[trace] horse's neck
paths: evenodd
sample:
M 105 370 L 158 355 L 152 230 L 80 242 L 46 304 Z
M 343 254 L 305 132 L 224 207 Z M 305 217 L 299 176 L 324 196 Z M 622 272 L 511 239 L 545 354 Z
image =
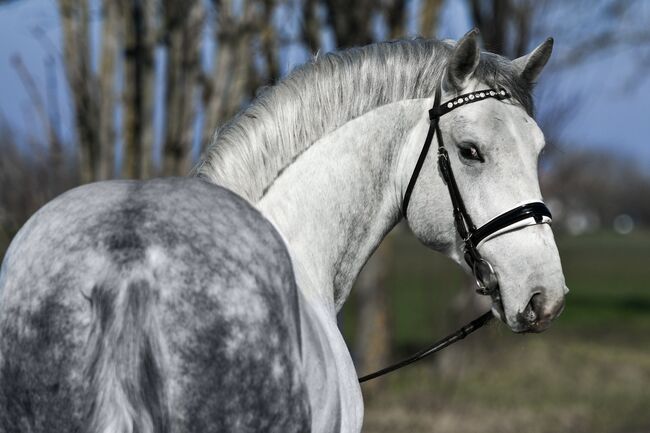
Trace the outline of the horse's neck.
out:
M 399 219 L 402 195 L 417 155 L 416 145 L 420 147 L 426 133 L 426 110 L 429 102 L 421 100 L 397 103 L 382 107 L 352 121 L 312 145 L 287 167 L 270 187 L 257 206 L 276 226 L 286 240 L 293 262 L 299 292 L 305 378 L 313 411 L 312 431 L 333 431 L 360 432 L 363 413 L 363 403 L 355 369 L 345 343 L 337 327 L 336 312 L 345 300 L 358 273 L 372 252 Z
M 298 285 L 308 299 L 325 304 L 329 311 L 335 314 L 345 300 L 360 269 L 384 237 L 399 220 L 402 194 L 411 171 L 405 167 L 415 165 L 412 155 L 416 155 L 417 151 L 409 148 L 420 145 L 427 130 L 424 126 L 428 100 L 410 100 L 383 106 L 352 121 L 315 143 L 295 160 L 270 187 L 258 205 L 261 211 L 274 222 L 287 241 L 294 264 Z

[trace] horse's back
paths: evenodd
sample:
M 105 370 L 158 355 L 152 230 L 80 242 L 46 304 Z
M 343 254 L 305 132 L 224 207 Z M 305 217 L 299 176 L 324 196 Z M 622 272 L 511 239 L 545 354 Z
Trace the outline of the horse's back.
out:
M 0 278 L 0 432 L 27 431 L 133 432 L 308 431 L 309 409 L 300 370 L 299 319 L 295 284 L 287 250 L 273 226 L 244 200 L 221 188 L 193 179 L 170 179 L 145 182 L 120 181 L 94 184 L 72 190 L 40 209 L 18 234 L 7 253 Z

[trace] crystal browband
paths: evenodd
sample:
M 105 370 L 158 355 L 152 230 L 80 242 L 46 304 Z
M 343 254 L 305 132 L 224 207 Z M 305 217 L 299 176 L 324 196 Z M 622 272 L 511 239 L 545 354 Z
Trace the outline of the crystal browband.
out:
M 505 89 L 485 89 L 458 96 L 440 105 L 435 106 L 429 110 L 430 119 L 438 118 L 443 115 L 455 109 L 456 108 L 466 104 L 490 98 L 494 98 L 498 100 L 502 100 L 510 98 L 511 96 Z

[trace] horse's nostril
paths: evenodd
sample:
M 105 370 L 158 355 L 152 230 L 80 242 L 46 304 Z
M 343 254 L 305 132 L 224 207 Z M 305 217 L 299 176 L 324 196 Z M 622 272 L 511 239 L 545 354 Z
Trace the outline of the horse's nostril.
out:
M 528 304 L 524 310 L 521 318 L 525 323 L 530 325 L 536 322 L 540 318 L 542 310 L 542 301 L 540 293 L 535 293 L 531 298 Z
M 547 328 L 552 320 L 558 316 L 562 311 L 564 307 L 564 299 L 561 300 L 553 305 L 552 308 L 548 308 L 545 297 L 541 293 L 537 293 L 532 296 L 523 312 L 518 315 L 518 320 L 520 324 L 526 331 L 539 332 Z
M 533 310 L 534 310 L 537 318 L 542 318 L 543 314 L 544 301 L 543 296 L 539 293 L 535 293 L 531 298 L 529 305 L 531 305 Z

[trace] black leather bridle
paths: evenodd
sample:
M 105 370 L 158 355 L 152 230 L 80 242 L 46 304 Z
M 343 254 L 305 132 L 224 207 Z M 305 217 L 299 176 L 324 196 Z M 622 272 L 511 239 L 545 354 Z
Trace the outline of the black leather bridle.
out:
M 461 95 L 441 104 L 441 89 L 438 85 L 435 96 L 434 105 L 429 111 L 430 126 L 422 149 L 404 195 L 402 213 L 406 219 L 410 198 L 427 155 L 435 134 L 438 142 L 438 165 L 440 173 L 448 189 L 452 203 L 454 221 L 456 230 L 463 242 L 464 259 L 471 269 L 478 285 L 477 291 L 481 294 L 488 295 L 498 298 L 498 279 L 493 267 L 478 251 L 479 244 L 487 239 L 520 227 L 515 225 L 527 220 L 531 220 L 528 225 L 550 223 L 552 218 L 550 211 L 543 202 L 537 201 L 520 205 L 497 216 L 478 228 L 474 224 L 466 208 L 454 177 L 448 153 L 445 148 L 439 124 L 440 117 L 461 106 L 491 98 L 502 100 L 510 98 L 510 94 L 504 89 L 489 89 L 477 91 Z
M 402 209 L 403 217 L 407 218 L 408 203 L 430 148 L 434 134 L 438 141 L 438 165 L 440 173 L 447 186 L 452 203 L 454 221 L 456 230 L 463 242 L 464 259 L 472 270 L 478 286 L 477 292 L 484 295 L 491 295 L 494 300 L 500 302 L 499 284 L 496 272 L 490 263 L 479 254 L 478 246 L 487 239 L 525 226 L 551 222 L 551 213 L 543 202 L 536 201 L 517 206 L 497 216 L 478 228 L 474 224 L 465 206 L 453 174 L 448 153 L 445 148 L 439 125 L 440 117 L 461 106 L 491 98 L 502 100 L 512 97 L 506 90 L 486 89 L 461 95 L 441 104 L 441 89 L 439 85 L 435 95 L 434 106 L 429 110 L 430 124 L 424 144 L 404 195 Z M 489 322 L 493 317 L 492 312 L 488 311 L 455 332 L 406 359 L 375 372 L 358 378 L 361 383 L 381 376 L 429 356 L 464 338 Z M 522 225 L 527 220 L 533 220 Z

